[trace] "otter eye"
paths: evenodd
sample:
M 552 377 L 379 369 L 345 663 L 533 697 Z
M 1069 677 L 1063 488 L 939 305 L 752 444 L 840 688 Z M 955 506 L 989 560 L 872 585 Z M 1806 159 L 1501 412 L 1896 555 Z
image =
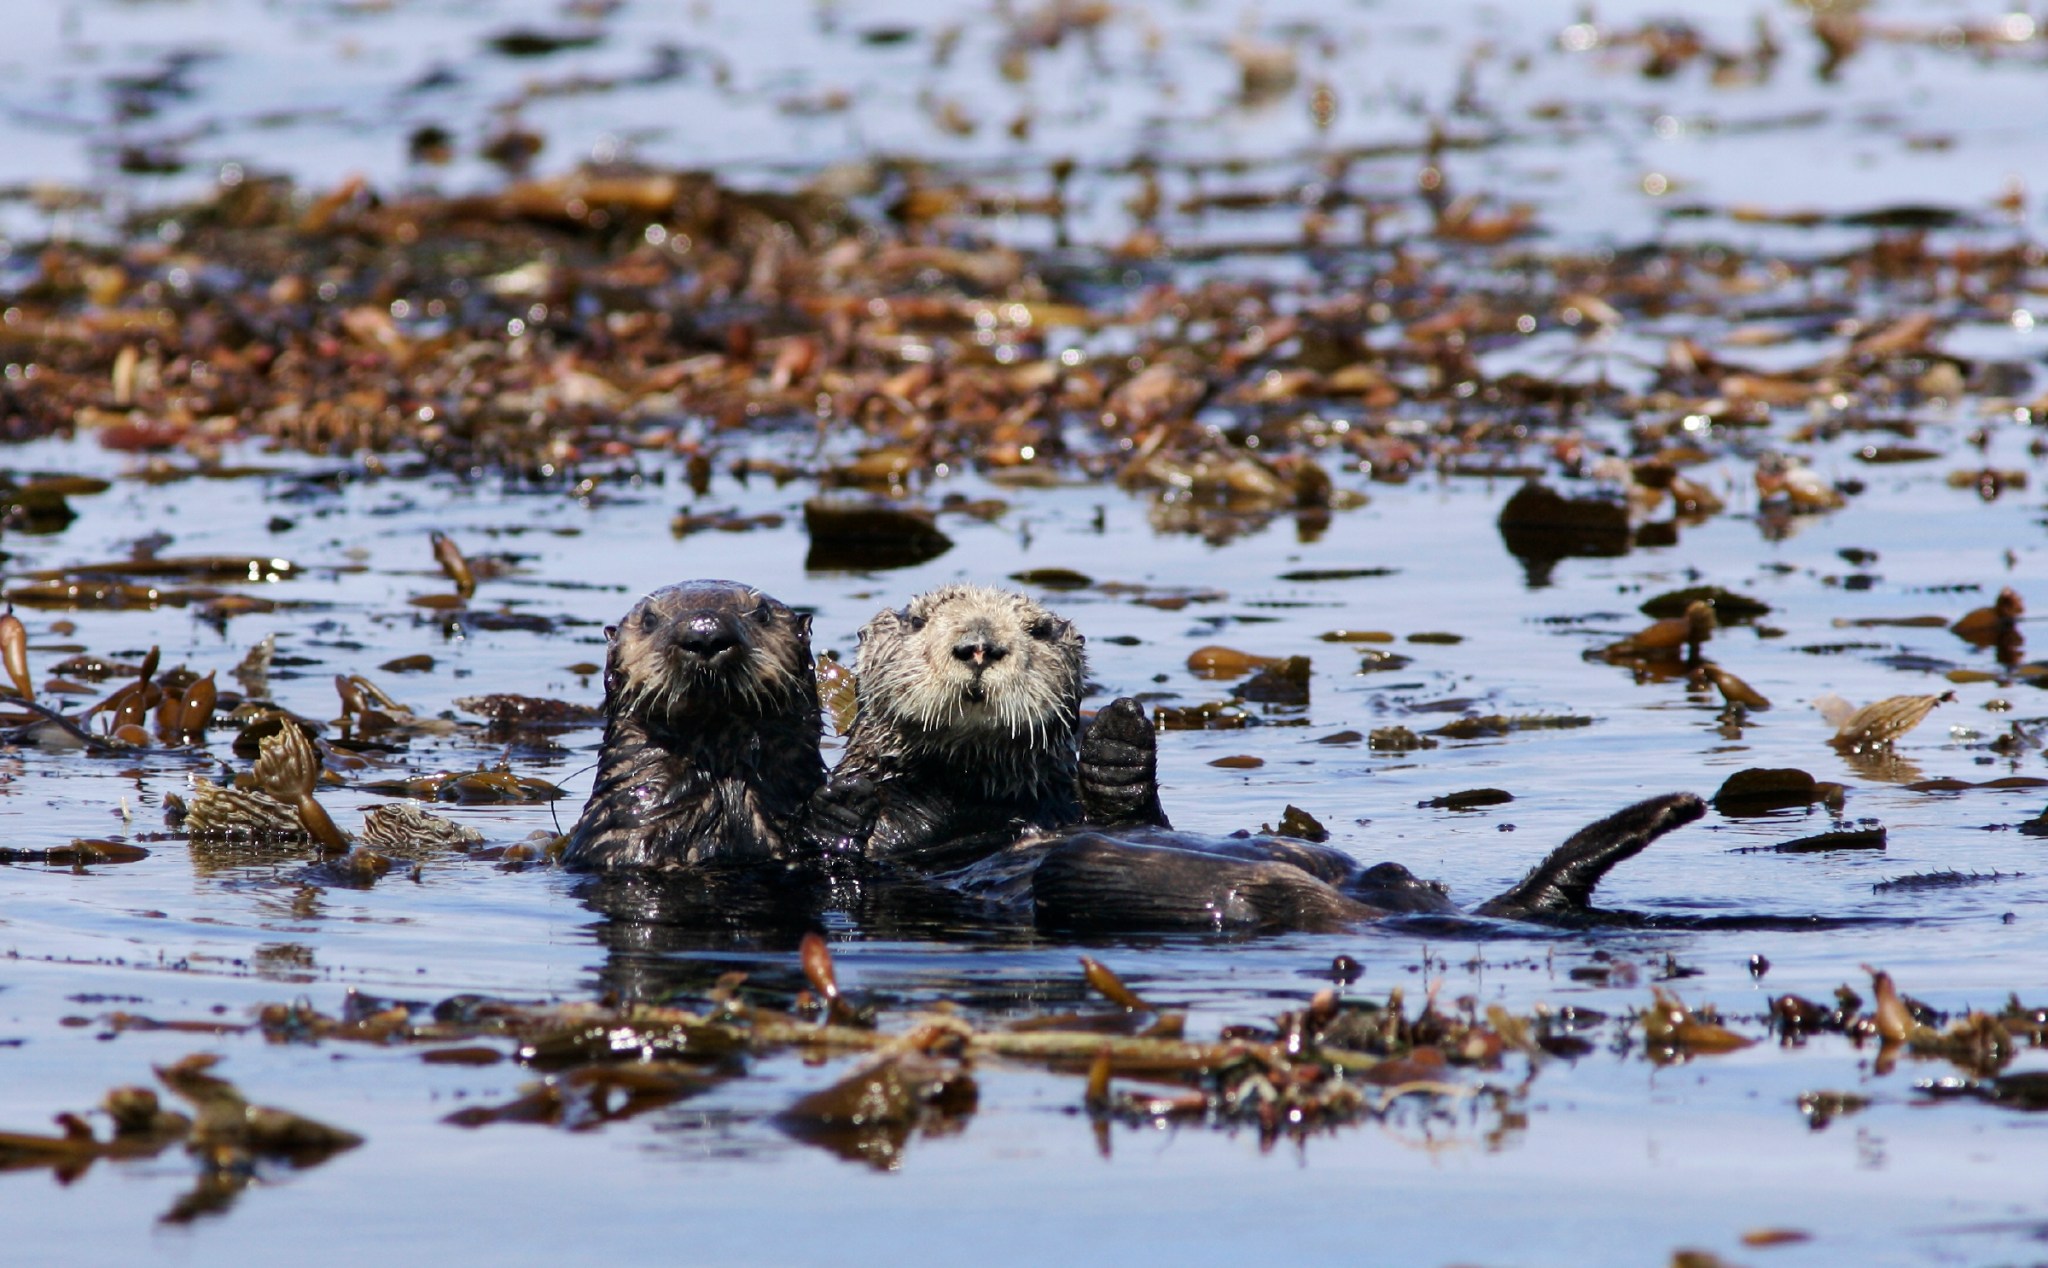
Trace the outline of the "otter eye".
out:
M 1048 616 L 1036 620 L 1027 628 L 1031 637 L 1039 641 L 1049 641 L 1054 637 L 1057 627 L 1055 620 Z
M 768 604 L 762 603 L 751 614 L 755 620 L 765 625 L 773 622 L 774 612 Z
M 637 621 L 643 629 L 651 630 L 660 626 L 662 622 L 662 616 L 656 609 L 648 608 L 642 610 Z
M 921 631 L 927 625 L 927 619 L 923 616 L 911 616 L 908 621 L 909 627 L 913 632 Z

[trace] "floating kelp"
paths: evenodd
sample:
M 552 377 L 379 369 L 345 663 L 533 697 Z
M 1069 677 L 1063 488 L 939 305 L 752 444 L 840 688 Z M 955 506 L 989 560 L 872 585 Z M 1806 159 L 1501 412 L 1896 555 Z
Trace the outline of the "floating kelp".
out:
M 1205 645 L 1190 653 L 1186 663 L 1188 670 L 1197 677 L 1207 679 L 1226 679 L 1240 677 L 1255 670 L 1260 670 L 1280 664 L 1286 658 L 1260 655 L 1218 645 Z
M 1330 834 L 1325 826 L 1312 815 L 1296 806 L 1290 804 L 1285 807 L 1278 826 L 1261 825 L 1259 830 L 1261 834 L 1286 837 L 1317 843 L 1328 841 Z
M 1729 775 L 1712 799 L 1717 811 L 1729 817 L 1769 814 L 1775 810 L 1821 804 L 1839 810 L 1847 793 L 1842 785 L 1817 780 L 1808 772 L 1795 768 L 1749 768 Z
M 2018 636 L 2017 624 L 2024 614 L 2024 605 L 2020 596 L 2010 587 L 2001 589 L 1993 605 L 1975 609 L 1956 620 L 1950 628 L 1953 633 L 1974 645 L 1986 647 L 1999 644 L 2003 640 L 2014 639 Z
M 1751 1046 L 1756 1040 L 1739 1035 L 1720 1024 L 1711 1012 L 1701 1013 L 1686 1008 L 1676 995 L 1659 988 L 1652 988 L 1653 1004 L 1638 1015 L 1645 1043 L 1653 1059 L 1661 1063 L 1681 1061 L 1697 1056 L 1729 1052 Z
M 76 496 L 88 496 L 105 492 L 113 486 L 107 480 L 83 476 L 48 476 L 17 482 L 10 476 L 0 475 L 0 523 L 14 530 L 35 534 L 60 532 L 78 517 L 67 499 Z
M 875 501 L 816 498 L 805 502 L 803 518 L 811 541 L 805 567 L 816 570 L 886 569 L 912 566 L 937 557 L 951 548 L 952 540 L 937 527 L 930 511 Z
M 94 865 L 136 862 L 149 857 L 150 850 L 125 841 L 77 839 L 67 845 L 42 848 L 0 847 L 0 864 L 37 864 L 82 867 Z
M 1413 663 L 1413 658 L 1379 648 L 1368 648 L 1361 650 L 1357 673 L 1363 675 L 1400 670 Z
M 1693 602 L 1704 602 L 1709 606 L 1718 621 L 1723 624 L 1746 622 L 1768 614 L 1773 609 L 1760 600 L 1716 586 L 1702 585 L 1666 592 L 1643 602 L 1638 608 L 1643 614 L 1659 620 L 1686 616 Z
M 284 1110 L 250 1104 L 235 1086 L 210 1072 L 220 1057 L 201 1052 L 155 1070 L 159 1080 L 194 1109 L 193 1118 L 162 1107 L 155 1093 L 142 1087 L 117 1087 L 108 1093 L 102 1107 L 112 1122 L 111 1135 L 101 1139 L 81 1116 L 67 1113 L 57 1116 L 65 1134 L 51 1137 L 0 1132 L 0 1169 L 47 1166 L 69 1183 L 100 1159 L 120 1161 L 155 1157 L 181 1142 L 201 1169 L 194 1189 L 176 1201 L 162 1219 L 173 1224 L 224 1211 L 257 1176 L 257 1166 L 273 1161 L 304 1169 L 363 1142 L 360 1136 Z
M 1699 667 L 1699 672 L 1719 693 L 1731 710 L 1766 711 L 1770 708 L 1770 701 L 1743 680 L 1713 662 L 1703 662 Z
M 1531 481 L 1511 496 L 1500 512 L 1496 523 L 1509 552 L 1525 560 L 1554 561 L 1571 557 L 1614 557 L 1626 554 L 1633 542 L 1628 508 L 1623 502 L 1595 495 L 1575 498 L 1567 497 L 1542 484 Z
M 1829 723 L 1837 727 L 1837 734 L 1829 741 L 1838 751 L 1847 754 L 1867 753 L 1887 748 L 1899 737 L 1913 729 L 1938 705 L 1956 699 L 1953 691 L 1938 694 L 1894 696 L 1857 708 L 1837 696 L 1827 695 L 1816 699 L 1815 706 Z
M 1884 850 L 1887 843 L 1887 830 L 1881 825 L 1849 827 L 1803 837 L 1776 845 L 1761 847 L 1743 847 L 1734 852 L 1743 853 L 1764 852 L 1801 854 L 1853 850 Z
M 1214 730 L 1237 729 L 1254 724 L 1255 719 L 1236 702 L 1213 702 L 1192 706 L 1157 706 L 1154 710 L 1154 723 L 1160 730 Z
M 839 661 L 835 655 L 829 652 L 818 657 L 815 663 L 817 690 L 821 709 L 836 735 L 845 735 L 851 729 L 858 707 L 856 678 L 852 668 Z
M 298 575 L 303 571 L 290 560 L 271 556 L 236 555 L 172 557 L 141 555 L 134 558 L 27 573 L 30 580 L 47 582 L 105 578 L 173 578 L 222 582 L 237 581 L 252 583 L 278 582 Z
M 1682 656 L 1693 663 L 1699 661 L 1701 645 L 1710 638 L 1717 625 L 1714 609 L 1708 601 L 1695 599 L 1687 604 L 1681 615 L 1663 619 L 1600 650 L 1600 655 L 1610 661 L 1653 660 L 1672 660 Z
M 2048 778 L 2015 775 L 2001 777 L 1986 781 L 1974 782 L 1948 777 L 1925 780 L 1905 785 L 1907 791 L 1922 792 L 1946 792 L 1976 789 L 2030 789 L 2048 787 Z
M 1478 788 L 1456 792 L 1417 802 L 1418 808 L 1469 810 L 1510 803 L 1514 800 L 1513 794 L 1497 788 Z
M 360 785 L 363 791 L 384 795 L 461 804 L 530 804 L 558 799 L 564 795 L 562 790 L 549 782 L 533 777 L 516 775 L 507 768 L 485 769 L 481 767 L 473 771 L 443 772 L 397 780 L 371 781 Z
M 475 830 L 421 810 L 412 801 L 399 801 L 376 806 L 367 812 L 358 835 L 358 847 L 385 857 L 415 860 L 449 852 L 467 852 L 483 844 L 484 836 Z
M 1261 666 L 1248 680 L 1232 688 L 1232 695 L 1239 700 L 1266 706 L 1301 708 L 1307 706 L 1310 699 L 1311 663 L 1308 657 L 1290 656 Z
M 600 707 L 566 701 L 506 693 L 495 693 L 490 695 L 458 697 L 452 702 L 457 709 L 480 716 L 495 724 L 502 724 L 523 729 L 578 728 L 600 725 L 605 717 Z
M 1889 893 L 1958 888 L 2021 878 L 2025 873 L 2002 873 L 1994 871 L 1989 873 L 1965 872 L 1949 869 L 1910 874 L 1872 884 L 1872 893 Z
M 1416 733 L 1404 726 L 1374 728 L 1367 738 L 1368 745 L 1373 751 L 1390 752 L 1407 752 L 1438 748 L 1438 741 Z
M 2029 1071 L 1981 1078 L 1950 1076 L 1916 1083 L 1914 1089 L 1930 1099 L 1974 1099 L 2007 1108 L 2030 1112 L 2048 1110 L 2048 1071 Z
M 1593 718 L 1576 715 L 1557 714 L 1505 715 L 1469 715 L 1431 730 L 1428 735 L 1464 740 L 1497 737 L 1528 730 L 1562 730 L 1582 728 L 1593 724 Z

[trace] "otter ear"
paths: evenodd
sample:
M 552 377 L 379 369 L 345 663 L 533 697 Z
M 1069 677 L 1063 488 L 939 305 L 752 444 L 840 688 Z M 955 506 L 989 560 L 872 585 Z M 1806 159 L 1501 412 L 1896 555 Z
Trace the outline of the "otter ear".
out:
M 617 625 L 608 625 L 604 627 L 604 636 L 608 644 L 616 642 L 618 630 Z
M 813 620 L 811 614 L 803 613 L 796 616 L 797 629 L 799 637 L 808 640 L 812 634 Z
M 607 652 L 603 679 L 608 715 L 611 706 L 617 702 L 624 685 L 625 676 L 618 664 L 618 653 L 615 640 Z M 608 639 L 613 632 L 613 628 L 607 628 Z

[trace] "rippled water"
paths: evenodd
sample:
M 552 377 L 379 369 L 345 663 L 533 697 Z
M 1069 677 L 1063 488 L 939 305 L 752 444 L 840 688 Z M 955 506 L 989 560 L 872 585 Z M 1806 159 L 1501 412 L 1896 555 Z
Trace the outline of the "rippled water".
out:
M 1602 901 L 1652 911 L 1856 917 L 1832 930 L 1556 935 L 1522 928 L 1448 945 L 1396 928 L 1239 941 L 1111 940 L 1092 951 L 1204 1034 L 1299 1004 L 1338 952 L 1364 962 L 1363 996 L 1440 981 L 1444 997 L 1630 1011 L 1668 960 L 1703 971 L 1676 989 L 1748 1020 L 1781 990 L 1823 999 L 1872 963 L 1944 1010 L 2048 996 L 2041 840 L 2004 829 L 2041 811 L 2042 789 L 1912 792 L 1912 780 L 2046 774 L 2038 746 L 1996 754 L 1992 738 L 2048 719 L 2048 699 L 2024 680 L 1963 681 L 1883 771 L 1849 764 L 1809 700 L 1950 690 L 1947 670 L 1998 666 L 1943 629 L 1842 625 L 1865 617 L 1958 616 L 2007 585 L 2047 607 L 2036 432 L 2001 415 L 1981 454 L 1964 439 L 1986 419 L 1977 401 L 1915 416 L 1933 461 L 1870 466 L 1857 433 L 1804 445 L 1823 476 L 1866 483 L 1846 509 L 1776 527 L 1758 517 L 1749 463 L 1729 457 L 1696 472 L 1731 508 L 1668 545 L 1528 573 L 1493 526 L 1516 482 L 1427 473 L 1402 486 L 1338 476 L 1371 499 L 1307 541 L 1287 518 L 1221 546 L 1152 529 L 1145 501 L 1108 487 L 1002 488 L 959 474 L 934 491 L 1008 500 L 995 522 L 947 517 L 955 548 L 924 566 L 873 575 L 805 571 L 800 504 L 812 489 L 719 477 L 700 504 L 787 515 L 786 528 L 671 537 L 685 494 L 680 465 L 589 499 L 492 479 L 374 477 L 358 462 L 231 451 L 274 475 L 155 484 L 83 441 L 11 449 L 9 468 L 115 476 L 61 534 L 7 537 L 8 573 L 124 557 L 143 534 L 171 533 L 167 554 L 276 553 L 306 570 L 261 592 L 301 606 L 212 626 L 188 611 L 24 613 L 39 678 L 69 645 L 222 671 L 275 632 L 280 704 L 331 717 L 334 674 L 367 672 L 422 715 L 490 690 L 597 701 L 600 628 L 649 587 L 690 576 L 737 576 L 816 613 L 817 646 L 851 656 L 855 628 L 878 607 L 939 582 L 1070 567 L 1099 584 L 1045 597 L 1089 635 L 1094 703 L 1143 691 L 1186 705 L 1226 694 L 1183 668 L 1203 643 L 1314 658 L 1311 705 L 1252 729 L 1163 735 L 1164 798 L 1181 826 L 1228 832 L 1306 808 L 1361 858 L 1396 858 L 1473 902 L 1497 892 L 1574 828 L 1646 793 L 1713 789 L 1738 768 L 1797 766 L 1850 786 L 1847 815 L 1889 828 L 1884 852 L 1734 853 L 1827 829 L 1825 811 L 1699 822 L 1617 871 Z M 47 1171 L 0 1177 L 10 1248 L 26 1262 L 459 1256 L 534 1263 L 574 1255 L 719 1263 L 969 1255 L 1006 1264 L 1081 1257 L 1640 1264 L 1686 1244 L 1782 1263 L 2025 1260 L 2046 1228 L 2033 1117 L 1971 1104 L 1922 1105 L 1910 1085 L 1950 1067 L 1910 1061 L 1886 1075 L 1840 1038 L 1653 1067 L 1634 1051 L 1545 1063 L 1516 1124 L 1477 1108 L 1401 1116 L 1262 1152 L 1249 1133 L 1114 1128 L 1102 1157 L 1071 1076 L 985 1068 L 980 1109 L 959 1135 L 914 1141 L 887 1173 L 796 1143 L 768 1117 L 846 1067 L 774 1055 L 705 1096 L 597 1131 L 443 1125 L 449 1110 L 510 1097 L 526 1072 L 423 1065 L 414 1050 L 109 1028 L 112 1011 L 240 1023 L 254 1005 L 302 996 L 334 1013 L 349 990 L 420 1001 L 476 991 L 532 1000 L 589 998 L 605 983 L 606 957 L 571 877 L 457 858 L 351 890 L 289 863 L 218 865 L 158 832 L 164 798 L 219 762 L 161 754 L 122 760 L 26 749 L 0 756 L 0 840 L 24 848 L 121 834 L 154 851 L 123 867 L 0 869 L 0 1126 L 26 1131 L 192 1050 L 214 1050 L 247 1093 L 361 1131 L 368 1145 L 245 1195 L 227 1216 L 176 1229 L 155 1222 L 193 1173 L 177 1152 L 56 1185 Z M 565 157 L 609 140 L 654 160 L 775 173 L 895 149 L 978 166 L 999 183 L 1083 144 L 1107 168 L 1136 152 L 1247 155 L 1282 185 L 1322 147 L 1417 136 L 1411 95 L 1443 111 L 1483 28 L 1498 41 L 1477 63 L 1478 95 L 1518 139 L 1447 159 L 1452 176 L 1494 193 L 1542 198 L 1560 234 L 1631 239 L 1664 231 L 1641 176 L 1666 171 L 1702 204 L 1851 209 L 1923 199 L 1986 205 L 2013 171 L 2040 171 L 2041 131 L 2004 104 L 2039 75 L 2038 44 L 1995 55 L 1882 44 L 1818 83 L 1806 37 L 1774 9 L 1786 64 L 1750 96 L 1628 74 L 1554 46 L 1576 15 L 1551 5 L 1413 19 L 1388 6 L 1263 6 L 1260 32 L 1307 47 L 1303 75 L 1335 81 L 1348 109 L 1321 139 L 1299 107 L 1233 107 L 1235 8 L 1168 5 L 1146 12 L 1166 37 L 1149 72 L 1142 23 L 1117 21 L 1013 88 L 989 85 L 990 29 L 970 21 L 952 62 L 932 70 L 932 25 L 919 7 L 807 6 L 785 27 L 737 6 L 623 6 L 596 47 L 523 63 L 478 57 L 484 37 L 524 23 L 574 27 L 554 6 L 159 3 L 38 8 L 13 52 L 7 178 L 88 181 L 109 167 L 107 79 L 196 47 L 191 94 L 126 127 L 210 170 L 221 161 L 402 181 L 410 128 L 443 120 L 467 143 L 523 80 L 644 68 L 657 38 L 685 50 L 674 79 L 532 102 L 522 114 Z M 883 940 L 844 930 L 841 977 L 902 1007 L 947 997 L 989 1017 L 1075 996 L 1074 947 L 1035 940 Z M 1640 625 L 1644 597 L 1704 581 L 1771 603 L 1759 625 L 1722 630 L 1710 650 L 1775 705 L 1729 729 L 1717 698 L 1582 655 Z M 553 632 L 459 630 L 409 598 L 446 590 L 427 546 L 429 529 L 520 563 L 472 606 L 554 619 Z M 1399 722 L 1420 731 L 1465 713 L 1582 713 L 1595 723 L 1390 756 L 1324 738 Z M 588 729 L 514 763 L 569 790 L 561 806 L 448 811 L 504 843 L 574 816 L 598 738 Z M 730 967 L 792 981 L 791 947 L 707 945 L 680 934 L 651 970 L 695 994 Z M 1980 323 L 1949 332 L 1950 351 L 2021 366 L 2039 394 L 2042 348 L 2029 323 Z M 1039 111 L 1029 142 L 935 131 L 918 93 L 965 96 L 989 121 Z M 1408 666 L 1360 675 L 1358 650 L 1317 639 L 1335 628 L 1388 630 Z M 496 761 L 498 747 L 460 737 L 415 743 L 404 760 L 419 771 Z M 1872 1108 L 1813 1131 L 1793 1103 L 1816 1087 L 1870 1095 Z M 1945 477 L 1985 465 L 2029 471 L 2035 486 L 1987 501 Z M 1875 882 L 1941 868 L 2012 875 L 1966 888 L 1875 892 Z M 1120 234 L 1123 181 L 1106 175 L 1080 229 Z M 1417 803 L 1480 785 L 1512 791 L 1512 804 L 1458 813 Z M 1805 1246 L 1743 1251 L 1739 1233 L 1775 1225 L 1813 1232 Z M 1200 594 L 1177 611 L 1135 603 L 1111 581 Z M 1229 240 L 1278 230 L 1256 215 L 1186 227 Z M 1996 10 L 1931 5 L 1900 22 L 1995 21 Z M 1642 966 L 1632 986 L 1569 976 L 1609 959 Z M 1553 370 L 1567 350 L 1530 341 L 1497 357 Z M 853 103 L 820 118 L 787 104 L 838 85 Z M 1749 39 L 1748 12 L 1697 19 L 1721 39 Z M 146 200 L 181 179 L 125 177 L 107 187 Z M 343 791 L 325 797 L 345 827 L 376 798 Z M 1370 568 L 1386 576 L 1290 582 L 1283 573 Z M 383 674 L 379 663 L 424 651 L 430 673 Z M 1709 219 L 1714 231 L 1775 239 L 1792 231 Z M 460 70 L 448 89 L 404 89 L 443 63 Z M 1529 121 L 1530 107 L 1559 94 L 1567 123 Z M 1382 161 L 1386 182 L 1414 180 L 1414 154 Z M 486 180 L 470 158 L 434 180 Z M 1776 130 L 1728 123 L 1821 113 Z M 1250 772 L 1209 765 L 1240 753 L 1265 760 Z

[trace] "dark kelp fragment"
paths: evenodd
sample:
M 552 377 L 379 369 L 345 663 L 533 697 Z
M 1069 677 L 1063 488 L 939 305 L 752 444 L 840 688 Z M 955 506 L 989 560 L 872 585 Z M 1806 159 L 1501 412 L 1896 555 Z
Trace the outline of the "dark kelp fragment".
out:
M 1794 768 L 1746 768 L 1728 777 L 1712 799 L 1716 809 L 1725 816 L 1734 817 L 1767 814 L 1780 809 L 1804 807 L 1818 802 L 1838 809 L 1847 792 L 1841 785 L 1818 781 L 1808 772 Z
M 1593 718 L 1575 715 L 1496 715 L 1467 716 L 1433 729 L 1427 734 L 1463 740 L 1497 737 L 1520 731 L 1574 729 L 1593 725 Z
M 1284 808 L 1279 825 L 1275 827 L 1261 826 L 1260 830 L 1262 834 L 1294 838 L 1315 843 L 1326 842 L 1329 838 L 1329 831 L 1314 816 L 1296 806 L 1289 804 Z
M 1872 892 L 1879 893 L 1955 888 L 1996 882 L 2023 877 L 2025 873 L 2002 873 L 1995 871 L 1987 873 L 1965 872 L 1948 869 L 1906 875 L 1872 884 Z
M 1766 847 L 1743 847 L 1734 852 L 1741 853 L 1773 852 L 1778 853 L 1815 853 L 1848 850 L 1882 850 L 1886 848 L 1887 832 L 1881 824 L 1854 828 L 1846 828 L 1808 836 Z
M 1282 663 L 1283 658 L 1261 655 L 1218 645 L 1205 645 L 1190 653 L 1186 663 L 1188 670 L 1197 677 L 1211 680 L 1237 678 L 1253 671 L 1270 667 Z
M 1438 741 L 1418 734 L 1404 726 L 1374 728 L 1367 738 L 1368 749 L 1383 752 L 1408 752 L 1438 747 Z
M 179 1223 L 225 1211 L 245 1187 L 258 1177 L 261 1162 L 282 1162 L 298 1169 L 314 1166 L 363 1142 L 360 1136 L 284 1110 L 250 1104 L 233 1085 L 209 1072 L 220 1058 L 204 1053 L 191 1055 L 171 1065 L 155 1068 L 160 1081 L 195 1108 L 195 1116 L 185 1147 L 203 1168 L 193 1190 L 178 1200 L 163 1216 L 164 1222 Z
M 1728 706 L 1732 709 L 1762 712 L 1770 709 L 1770 701 L 1739 677 L 1712 662 L 1702 662 L 1698 671 L 1712 684 Z
M 777 1125 L 794 1137 L 819 1146 L 843 1158 L 886 1170 L 899 1165 L 901 1153 L 913 1132 L 933 1137 L 959 1130 L 978 1105 L 978 1087 L 960 1057 L 964 1050 L 959 1032 L 932 1025 L 901 1038 L 901 1050 L 886 1053 L 833 1084 L 804 1096 L 775 1117 Z
M 506 693 L 495 693 L 490 695 L 459 697 L 452 702 L 456 708 L 485 718 L 494 723 L 513 724 L 523 728 L 578 727 L 596 726 L 604 721 L 602 708 L 567 701 Z
M 1538 482 L 1525 483 L 1503 506 L 1496 523 L 1508 551 L 1521 559 L 1552 561 L 1573 557 L 1612 557 L 1626 554 L 1632 542 L 1628 508 L 1622 501 L 1598 495 L 1576 498 L 1567 497 Z
M 37 848 L 0 847 L 0 864 L 42 864 L 81 867 L 92 865 L 130 863 L 147 858 L 150 852 L 145 848 L 123 841 L 76 839 L 67 845 Z
M 1682 1061 L 1694 1056 L 1728 1052 L 1750 1046 L 1757 1041 L 1738 1034 L 1721 1025 L 1710 1011 L 1696 1012 L 1684 1006 L 1676 995 L 1661 988 L 1652 988 L 1653 1004 L 1639 1013 L 1644 1039 L 1653 1060 L 1663 1063 Z
M 935 558 L 949 550 L 953 541 L 937 528 L 931 511 L 881 501 L 818 497 L 804 503 L 804 519 L 810 542 L 805 567 L 822 571 L 906 568 Z
M 1311 663 L 1308 657 L 1291 656 L 1261 668 L 1247 681 L 1233 688 L 1232 693 L 1238 699 L 1257 704 L 1284 707 L 1305 707 L 1310 700 Z
M 1419 808 L 1434 808 L 1458 810 L 1476 809 L 1494 805 L 1505 804 L 1514 800 L 1513 795 L 1505 790 L 1493 788 L 1478 788 L 1451 793 L 1416 803 Z
M 1699 662 L 1701 645 L 1711 637 L 1717 625 L 1714 609 L 1706 600 L 1695 600 L 1690 602 L 1680 615 L 1656 621 L 1651 625 L 1601 649 L 1601 655 L 1609 661 L 1650 661 L 1684 659 L 1690 663 Z
M 1699 585 L 1663 593 L 1643 602 L 1638 608 L 1642 613 L 1653 618 L 1665 619 L 1683 616 L 1692 602 L 1703 601 L 1711 607 L 1719 621 L 1725 624 L 1745 622 L 1767 614 L 1771 611 L 1770 606 L 1760 600 L 1713 585 Z
M 2048 1111 L 2048 1071 L 2026 1071 L 2017 1073 L 1978 1078 L 1951 1076 L 1917 1082 L 1914 1090 L 1932 1099 L 1976 1099 L 2005 1108 L 2031 1112 Z
M 560 788 L 536 777 L 520 776 L 501 766 L 493 769 L 479 768 L 473 771 L 445 772 L 396 780 L 371 781 L 360 785 L 363 791 L 384 795 L 468 805 L 481 804 L 530 804 L 558 799 L 565 794 Z
M 523 1123 L 557 1126 L 572 1130 L 588 1130 L 668 1105 L 716 1086 L 721 1080 L 699 1069 L 657 1060 L 626 1066 L 591 1066 L 574 1069 L 542 1081 L 527 1084 L 518 1098 L 500 1105 L 468 1107 L 445 1116 L 442 1121 L 457 1126 L 472 1128 L 498 1123 Z

